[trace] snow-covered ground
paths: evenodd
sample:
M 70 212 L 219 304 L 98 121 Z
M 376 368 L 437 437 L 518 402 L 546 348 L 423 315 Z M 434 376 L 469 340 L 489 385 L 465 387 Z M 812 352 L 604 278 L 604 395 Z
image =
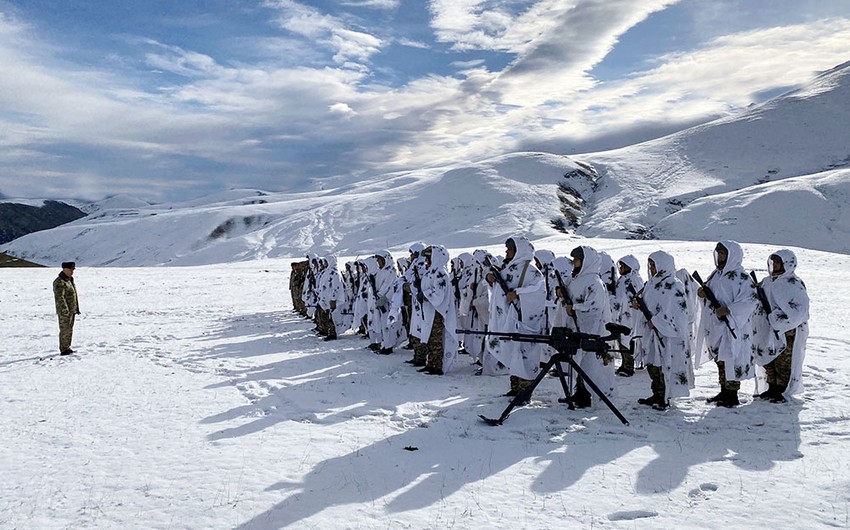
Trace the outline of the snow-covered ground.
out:
M 77 268 L 76 277 L 83 314 L 76 327 L 77 357 L 38 360 L 56 350 L 57 332 L 50 286 L 57 269 L 2 269 L 0 337 L 0 528 L 434 528 L 809 528 L 850 526 L 850 378 L 846 368 L 850 344 L 843 331 L 850 316 L 850 293 L 846 281 L 850 256 L 795 248 L 812 301 L 811 334 L 806 362 L 805 391 L 798 400 L 779 406 L 746 398 L 737 409 L 714 408 L 703 401 L 717 390 L 715 369 L 707 364 L 697 370 L 696 388 L 669 411 L 658 412 L 634 403 L 650 391 L 646 373 L 622 380 L 615 403 L 631 423 L 623 426 L 605 406 L 574 412 L 555 402 L 561 390 L 555 379 L 544 380 L 529 407 L 517 409 L 502 427 L 491 427 L 478 420 L 478 413 L 496 417 L 507 403 L 507 379 L 475 376 L 463 356 L 454 371 L 442 377 L 424 376 L 403 362 L 410 353 L 376 356 L 354 335 L 326 344 L 310 333 L 311 324 L 294 315 L 288 293 L 289 261 L 280 259 L 183 268 Z M 616 257 L 632 252 L 642 261 L 658 247 L 672 252 L 679 266 L 709 272 L 713 244 L 657 241 L 588 240 Z M 773 246 L 745 245 L 745 266 L 762 272 Z M 563 256 L 574 245 L 561 236 L 535 242 Z M 752 392 L 752 383 L 743 383 L 742 396 Z

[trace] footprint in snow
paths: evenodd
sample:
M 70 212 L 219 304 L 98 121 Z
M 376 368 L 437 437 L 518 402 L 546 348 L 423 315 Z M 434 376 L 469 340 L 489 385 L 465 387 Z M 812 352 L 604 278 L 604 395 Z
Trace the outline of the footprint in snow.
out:
M 611 521 L 629 521 L 646 518 L 657 517 L 659 513 L 646 510 L 631 510 L 627 511 L 615 512 L 608 515 L 608 519 Z

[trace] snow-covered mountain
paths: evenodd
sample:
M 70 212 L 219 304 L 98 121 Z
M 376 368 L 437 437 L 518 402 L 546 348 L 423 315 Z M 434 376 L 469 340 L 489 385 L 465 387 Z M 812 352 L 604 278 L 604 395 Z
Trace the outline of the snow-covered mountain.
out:
M 777 243 L 844 252 L 850 252 L 850 225 L 847 221 L 846 198 L 850 192 L 850 137 L 846 133 L 850 124 L 850 63 L 845 63 L 821 75 L 807 86 L 735 115 L 652 141 L 609 152 L 583 155 L 598 170 L 601 184 L 580 230 L 585 235 L 621 237 L 623 233 L 670 239 L 733 237 L 752 242 Z
M 46 263 L 72 259 L 87 265 L 192 265 L 302 255 L 307 251 L 357 253 L 393 248 L 417 240 L 437 241 L 455 247 L 503 242 L 506 233 L 520 232 L 539 238 L 558 233 L 550 224 L 561 208 L 556 190 L 565 173 L 584 174 L 585 168 L 568 158 L 553 154 L 513 154 L 463 166 L 396 173 L 320 191 L 294 194 L 270 193 L 257 190 L 233 190 L 187 203 L 104 210 L 45 234 L 34 234 L 12 242 L 5 248 L 10 254 Z M 589 194 L 593 184 L 590 178 L 576 176 L 570 186 Z
M 18 239 L 2 249 L 16 256 L 44 263 L 73 259 L 87 265 L 193 265 L 301 255 L 308 252 L 356 255 L 382 248 L 399 249 L 416 240 L 437 242 L 455 248 L 497 244 L 517 232 L 535 239 L 558 234 L 553 221 L 580 236 L 624 238 L 713 239 L 725 238 L 850 253 L 850 224 L 846 207 L 850 180 L 850 62 L 819 75 L 811 84 L 738 114 L 659 139 L 617 150 L 569 157 L 540 153 L 515 153 L 467 164 L 394 173 L 354 182 L 346 176 L 324 181 L 322 190 L 298 193 L 271 193 L 258 190 L 232 190 L 185 203 L 152 205 L 126 198 L 95 208 L 86 219 Z

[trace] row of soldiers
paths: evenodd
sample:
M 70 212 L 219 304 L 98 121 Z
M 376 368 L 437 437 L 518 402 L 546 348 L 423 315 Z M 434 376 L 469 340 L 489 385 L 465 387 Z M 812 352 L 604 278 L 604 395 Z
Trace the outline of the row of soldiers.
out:
M 716 243 L 713 272 L 705 280 L 676 267 L 674 257 L 661 250 L 651 253 L 646 261 L 648 276 L 644 282 L 639 259 L 629 254 L 615 261 L 607 254 L 584 244 L 561 258 L 546 249 L 536 250 L 528 239 L 518 236 L 506 240 L 504 258 L 481 249 L 451 258 L 443 245 L 411 244 L 408 256 L 394 261 L 388 250 L 348 263 L 340 270 L 334 257 L 307 256 L 307 261 L 293 263 L 290 287 L 295 310 L 316 322 L 315 331 L 330 341 L 351 329 L 369 339 L 369 348 L 380 354 L 392 354 L 397 347 L 414 350 L 408 362 L 427 374 L 442 375 L 451 370 L 460 353 L 468 353 L 478 368 L 476 375 L 510 375 L 511 387 L 505 395 L 515 396 L 531 384 L 554 351 L 546 344 L 513 341 L 487 332 L 547 335 L 556 327 L 598 336 L 607 335 L 605 325 L 612 321 L 631 329 L 612 348 L 622 353 L 617 370 L 610 355 L 578 350 L 573 359 L 606 395 L 615 393 L 615 375 L 629 377 L 645 366 L 650 377 L 652 395 L 637 402 L 664 411 L 672 398 L 688 396 L 694 385 L 694 367 L 710 359 L 717 365 L 720 392 L 706 401 L 727 407 L 737 406 L 741 380 L 756 378 L 757 397 L 779 403 L 802 389 L 801 376 L 807 336 L 809 300 L 804 283 L 796 276 L 796 256 L 787 248 L 768 256 L 768 275 L 760 281 L 742 268 L 743 250 L 734 240 Z M 592 397 L 580 378 L 571 382 L 573 404 L 580 409 L 591 405 Z

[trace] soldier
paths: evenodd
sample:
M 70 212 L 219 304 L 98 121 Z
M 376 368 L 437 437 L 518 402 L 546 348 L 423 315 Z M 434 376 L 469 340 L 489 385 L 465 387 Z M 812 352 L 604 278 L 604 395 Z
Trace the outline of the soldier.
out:
M 482 281 L 486 273 L 490 255 L 486 250 L 478 249 L 473 252 L 471 262 L 466 268 L 468 279 L 465 289 L 462 293 L 460 313 L 464 313 L 467 318 L 467 329 L 478 332 L 486 332 L 489 319 L 489 288 L 486 281 Z M 463 340 L 465 346 L 473 360 L 474 364 L 481 367 L 475 372 L 478 376 L 483 374 L 483 360 L 485 337 L 466 333 Z
M 75 262 L 62 262 L 62 270 L 52 284 L 59 325 L 59 345 L 60 355 L 69 355 L 76 352 L 71 347 L 75 317 L 80 314 L 77 291 L 74 283 L 73 276 L 75 269 Z
M 626 255 L 618 261 L 619 276 L 617 280 L 611 306 L 612 316 L 615 322 L 633 330 L 635 325 L 635 311 L 630 302 L 631 296 L 629 292 L 629 286 L 636 292 L 640 291 L 643 287 L 644 282 L 639 273 L 640 265 L 636 257 L 632 255 Z M 635 367 L 635 357 L 627 351 L 629 347 L 629 337 L 624 335 L 619 338 L 622 359 L 620 367 L 614 372 L 619 376 L 630 377 L 634 375 Z M 637 336 L 633 331 L 631 337 Z
M 423 307 L 424 299 L 421 282 L 426 271 L 425 266 L 425 259 L 422 253 L 426 247 L 422 242 L 415 242 L 409 248 L 409 258 L 410 264 L 404 275 L 410 294 L 410 308 L 409 343 L 414 353 L 413 357 L 405 362 L 417 367 L 425 367 L 427 360 L 427 350 L 426 343 L 429 337 L 422 335 L 424 312 Z
M 295 311 L 305 317 L 307 316 L 307 309 L 301 296 L 306 278 L 307 273 L 308 261 L 294 262 L 291 265 L 291 272 L 289 285 L 291 297 Z
M 689 335 L 686 293 L 684 285 L 676 276 L 674 257 L 665 252 L 657 251 L 650 254 L 648 261 L 649 278 L 640 295 L 648 312 L 649 319 L 637 317 L 640 327 L 646 327 L 642 333 L 648 373 L 651 379 L 652 397 L 637 400 L 640 404 L 649 405 L 658 410 L 668 409 L 670 398 L 688 396 L 692 384 L 690 351 L 687 345 Z M 638 299 L 632 302 L 634 309 L 639 309 Z
M 797 263 L 796 257 L 792 251 L 783 248 L 771 255 L 768 261 L 769 274 L 760 284 L 768 305 L 760 304 L 754 318 L 754 341 L 753 352 L 757 363 L 764 366 L 768 388 L 758 396 L 774 403 L 785 402 L 787 398 L 802 389 L 802 368 L 808 334 L 809 300 L 805 284 L 795 274 Z
M 442 375 L 451 369 L 458 353 L 457 316 L 450 276 L 446 266 L 449 261 L 449 254 L 445 248 L 435 244 L 422 250 L 425 260 L 425 273 L 420 281 L 424 299 L 422 306 L 424 315 L 420 337 L 427 337 L 425 344 L 427 351 L 426 367 L 418 371 L 434 375 Z
M 530 241 L 523 237 L 513 237 L 506 240 L 506 256 L 499 280 L 494 272 L 488 273 L 486 277 L 488 283 L 493 287 L 491 300 L 489 330 L 496 332 L 518 333 L 539 335 L 545 333 L 546 296 L 543 276 L 539 269 L 533 265 L 534 249 Z M 511 387 L 505 396 L 516 396 L 533 382 L 540 370 L 541 344 L 505 341 L 495 338 L 488 341 L 488 347 L 494 358 L 507 367 L 510 373 Z
M 741 380 L 748 379 L 754 376 L 752 361 L 752 317 L 758 302 L 755 288 L 750 277 L 742 268 L 743 250 L 736 241 L 723 241 L 716 244 L 714 255 L 716 268 L 706 280 L 705 285 L 717 300 L 719 307 L 713 307 L 704 288 L 700 286 L 696 295 L 704 300 L 698 337 L 699 344 L 704 343 L 710 357 L 717 363 L 720 392 L 715 396 L 708 398 L 707 402 L 726 407 L 736 407 L 739 403 L 738 392 Z
M 596 250 L 588 246 L 578 246 L 570 254 L 573 264 L 572 279 L 567 287 L 571 304 L 567 304 L 566 309 L 567 314 L 574 319 L 578 331 L 601 336 L 607 334 L 605 324 L 609 322 L 611 314 L 609 293 L 599 274 L 601 260 Z M 576 360 L 582 368 L 605 394 L 612 395 L 614 390 L 614 380 L 613 365 L 608 358 L 599 358 L 596 353 L 578 350 Z M 572 399 L 576 408 L 586 408 L 591 406 L 591 395 L 580 378 Z
M 335 340 L 339 334 L 347 329 L 344 324 L 345 320 L 341 314 L 345 306 L 346 298 L 341 277 L 337 267 L 337 258 L 332 255 L 322 259 L 323 271 L 318 280 L 318 303 L 317 314 L 321 310 L 322 318 L 320 333 L 325 335 L 325 340 Z

